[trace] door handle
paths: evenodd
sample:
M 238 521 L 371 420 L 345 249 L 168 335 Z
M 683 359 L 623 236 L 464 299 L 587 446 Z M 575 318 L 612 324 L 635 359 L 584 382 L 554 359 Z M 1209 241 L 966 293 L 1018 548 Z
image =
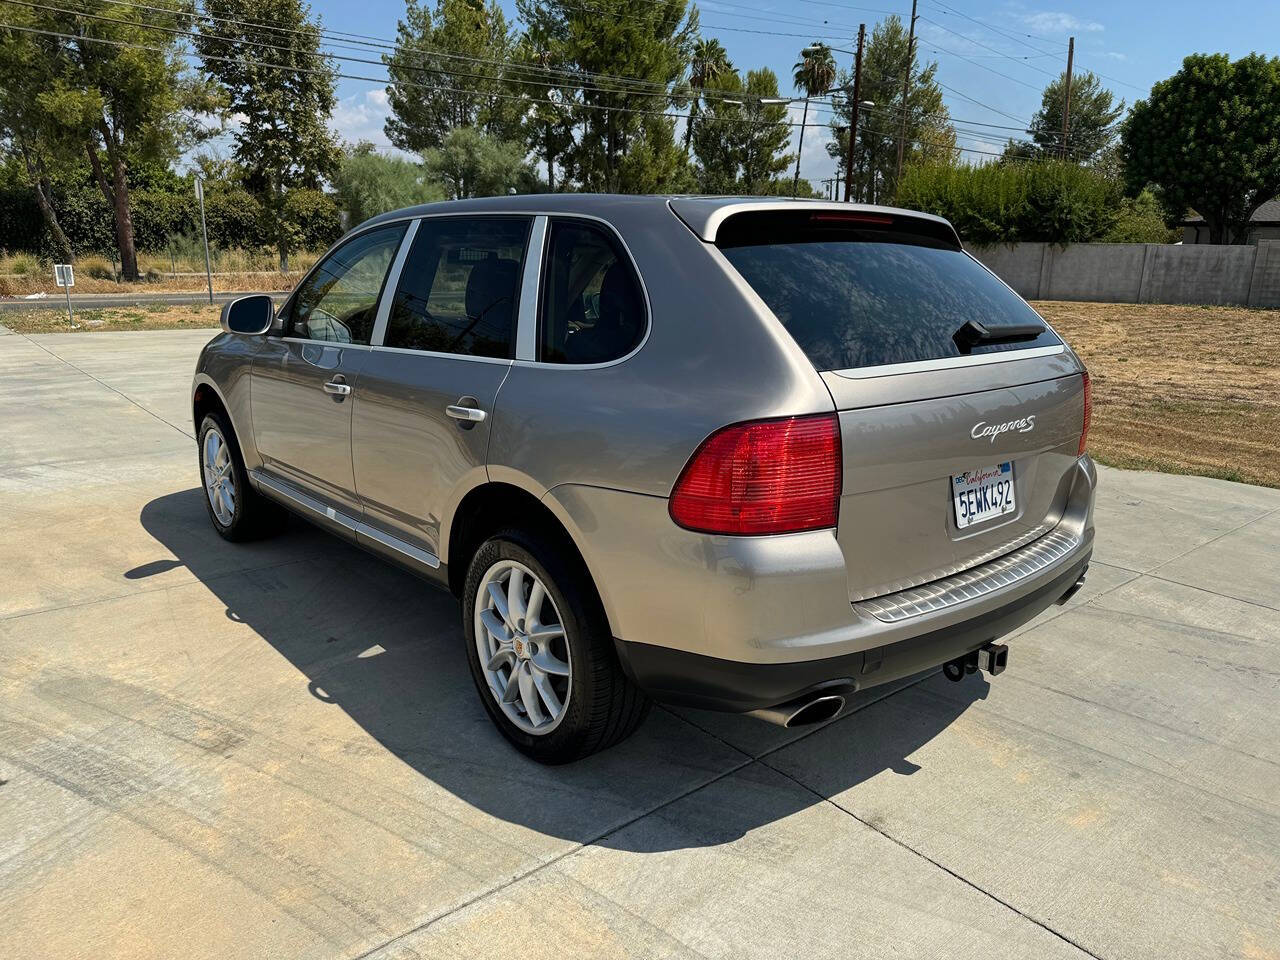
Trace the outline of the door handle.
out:
M 486 411 L 475 407 L 459 405 L 448 405 L 445 409 L 446 414 L 453 419 L 469 423 L 479 423 L 484 421 L 487 415 Z
M 324 392 L 343 397 L 350 395 L 353 389 L 347 384 L 337 379 L 323 383 Z

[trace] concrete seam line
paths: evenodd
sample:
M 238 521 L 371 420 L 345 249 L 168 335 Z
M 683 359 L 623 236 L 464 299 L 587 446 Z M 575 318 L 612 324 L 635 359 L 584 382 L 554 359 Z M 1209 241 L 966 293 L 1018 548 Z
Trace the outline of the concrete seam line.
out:
M 1280 609 L 1269 604 L 1254 600 L 1250 600 L 1180 581 L 1151 574 L 1142 574 L 1151 579 L 1187 588 L 1200 592 L 1208 593 L 1212 596 L 1230 600 L 1270 611 L 1280 612 Z
M 22 338 L 55 359 L 68 366 L 117 395 L 155 419 L 194 441 L 194 435 L 171 423 L 145 407 L 124 393 L 84 370 L 65 358 L 55 353 L 32 339 L 28 335 L 19 333 Z
M 1158 570 L 1192 553 L 1197 550 L 1210 545 L 1252 524 L 1269 518 L 1279 512 L 1280 508 L 1273 508 L 1212 538 L 1160 563 L 1148 570 L 1142 572 L 1146 575 L 1154 574 Z
M 367 960 L 394 943 L 425 930 L 449 916 L 508 888 L 545 869 L 586 849 L 644 819 L 744 769 L 760 760 L 712 733 L 661 706 L 668 714 L 702 732 L 745 757 L 742 762 L 691 788 L 623 822 L 504 882 L 478 894 L 406 931 L 352 958 L 352 960 Z M 904 687 L 895 689 L 845 715 L 841 720 L 895 693 L 922 682 L 934 674 L 930 674 Z M 775 750 L 789 745 L 833 724 L 821 724 L 797 738 L 772 749 Z
M 1103 958 L 1069 937 L 992 893 L 931 857 L 872 824 L 855 813 L 789 774 L 762 760 L 763 765 L 792 781 L 821 800 L 912 854 L 932 865 L 965 885 L 1090 957 L 1094 960 L 1103 960 Z
M 521 873 L 429 918 L 421 923 L 351 958 L 351 960 L 367 960 L 388 947 L 408 937 L 426 930 L 440 921 L 480 901 L 488 898 L 544 870 L 655 813 L 687 797 L 732 775 L 756 762 L 748 757 L 740 763 L 689 789 L 596 835 Z

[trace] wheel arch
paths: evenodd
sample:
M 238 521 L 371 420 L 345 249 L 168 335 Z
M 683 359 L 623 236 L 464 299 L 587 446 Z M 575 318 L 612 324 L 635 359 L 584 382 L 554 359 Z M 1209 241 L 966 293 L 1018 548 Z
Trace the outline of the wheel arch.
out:
M 581 537 L 568 514 L 548 490 L 541 498 L 529 490 L 510 482 L 492 481 L 475 486 L 461 499 L 453 513 L 444 550 L 450 589 L 460 597 L 471 559 L 478 548 L 489 536 L 506 527 L 517 527 L 546 535 L 568 552 L 571 559 L 589 579 L 612 632 L 614 623 L 605 594 L 593 573 Z

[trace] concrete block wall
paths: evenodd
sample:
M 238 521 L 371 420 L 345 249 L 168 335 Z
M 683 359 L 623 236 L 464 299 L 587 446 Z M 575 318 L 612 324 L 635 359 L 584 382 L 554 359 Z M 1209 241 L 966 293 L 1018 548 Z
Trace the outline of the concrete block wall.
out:
M 1245 305 L 1259 307 L 1280 307 L 1280 241 L 1262 241 L 1255 245 L 1074 244 L 1064 247 L 1035 242 L 972 248 L 970 252 L 1027 299 L 1096 301 L 1106 302 Z

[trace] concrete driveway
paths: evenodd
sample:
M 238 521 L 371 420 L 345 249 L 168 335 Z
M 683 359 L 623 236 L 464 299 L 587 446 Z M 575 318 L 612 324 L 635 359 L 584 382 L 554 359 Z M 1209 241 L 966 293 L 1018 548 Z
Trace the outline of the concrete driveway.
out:
M 743 718 L 662 709 L 625 745 L 575 766 L 546 770 L 521 759 L 491 729 L 466 672 L 453 599 L 301 523 L 271 542 L 233 548 L 211 533 L 201 500 L 186 402 L 193 359 L 209 332 L 0 336 L 0 937 L 6 957 L 843 957 L 1278 957 L 1280 945 L 1280 491 L 1194 478 L 1102 470 L 1098 544 L 1087 586 L 1067 608 L 1053 608 L 1018 634 L 1005 675 L 950 684 L 936 674 L 860 695 L 844 717 L 813 732 L 794 734 Z

